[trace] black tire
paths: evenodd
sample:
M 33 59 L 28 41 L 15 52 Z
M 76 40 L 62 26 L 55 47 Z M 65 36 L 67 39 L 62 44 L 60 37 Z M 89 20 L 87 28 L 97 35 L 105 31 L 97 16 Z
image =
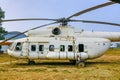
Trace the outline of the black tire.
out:
M 76 61 L 76 65 L 78 68 L 82 68 L 86 67 L 86 63 L 84 61 L 80 62 L 82 61 L 78 61 L 77 63 Z
M 35 65 L 35 61 L 28 61 L 28 65 Z

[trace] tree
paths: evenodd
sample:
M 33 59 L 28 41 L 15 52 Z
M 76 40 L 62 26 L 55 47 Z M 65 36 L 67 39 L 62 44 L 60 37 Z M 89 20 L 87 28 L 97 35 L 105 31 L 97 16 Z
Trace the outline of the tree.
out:
M 0 27 L 0 40 L 3 40 L 4 38 L 4 34 L 6 34 L 8 32 L 6 31 L 5 30 L 3 27 Z
M 6 18 L 5 17 L 4 13 L 6 12 L 2 11 L 1 6 L 0 8 L 0 21 L 2 18 Z
M 3 40 L 4 38 L 4 34 L 8 32 L 2 27 L 1 21 L 0 23 L 0 40 Z M 0 20 L 1 20 L 5 17 L 4 13 L 6 12 L 2 11 L 1 7 L 0 9 Z

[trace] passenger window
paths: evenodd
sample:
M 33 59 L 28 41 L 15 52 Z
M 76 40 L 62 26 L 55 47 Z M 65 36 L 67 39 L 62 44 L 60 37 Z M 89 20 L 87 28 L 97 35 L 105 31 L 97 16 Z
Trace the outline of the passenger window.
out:
M 54 51 L 54 45 L 50 45 L 49 47 L 49 51 Z
M 60 45 L 60 51 L 63 52 L 65 51 L 65 46 L 64 45 Z
M 68 51 L 71 52 L 73 51 L 73 46 L 72 45 L 68 45 Z
M 21 51 L 22 49 L 22 43 L 18 42 L 16 45 L 15 50 L 17 51 Z
M 39 51 L 44 51 L 44 45 L 39 45 Z
M 31 51 L 36 51 L 36 45 L 31 45 Z
M 84 52 L 84 45 L 83 44 L 79 44 L 78 47 L 78 51 L 80 52 Z

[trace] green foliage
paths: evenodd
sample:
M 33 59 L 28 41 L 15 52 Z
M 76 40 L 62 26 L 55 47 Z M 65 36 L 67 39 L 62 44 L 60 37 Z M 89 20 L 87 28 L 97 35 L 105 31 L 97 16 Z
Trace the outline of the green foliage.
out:
M 5 17 L 4 13 L 6 12 L 2 11 L 1 7 L 0 9 L 0 20 Z
M 0 40 L 3 40 L 4 38 L 4 34 L 8 32 L 2 27 L 1 21 L 0 23 Z M 2 11 L 1 7 L 0 10 L 0 20 L 3 20 L 1 19 L 5 17 L 4 13 L 6 12 Z
M 3 27 L 0 27 L 0 40 L 3 40 L 4 38 L 4 34 L 8 33 L 7 32 Z

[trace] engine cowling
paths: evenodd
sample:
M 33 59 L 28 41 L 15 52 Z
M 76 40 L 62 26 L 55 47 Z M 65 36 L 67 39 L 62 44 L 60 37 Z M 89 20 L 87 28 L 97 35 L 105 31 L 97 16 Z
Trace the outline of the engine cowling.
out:
M 60 35 L 61 34 L 61 30 L 60 29 L 56 27 L 56 29 L 55 27 L 52 31 L 52 34 L 56 35 Z

